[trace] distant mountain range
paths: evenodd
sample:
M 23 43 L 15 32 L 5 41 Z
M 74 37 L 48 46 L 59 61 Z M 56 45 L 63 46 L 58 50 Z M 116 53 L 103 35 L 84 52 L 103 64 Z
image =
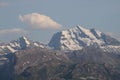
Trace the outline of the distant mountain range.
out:
M 75 26 L 77 27 L 74 27 L 70 29 L 61 31 L 54 34 L 48 45 L 52 48 L 56 50 L 61 50 L 65 51 L 74 50 L 80 50 L 85 47 L 88 46 L 98 46 L 106 51 L 115 51 L 120 52 L 120 41 L 119 41 L 116 39 L 106 34 L 95 29 L 87 29 L 80 26 Z
M 28 37 L 23 36 L 16 40 L 13 40 L 8 43 L 0 43 L 0 52 L 14 52 L 19 50 L 23 50 L 27 48 L 34 47 L 39 47 L 43 48 L 48 47 L 55 50 L 69 51 L 76 50 L 80 50 L 85 47 L 88 46 L 98 46 L 106 51 L 115 51 L 120 52 L 120 41 L 119 41 L 116 39 L 106 34 L 95 29 L 87 29 L 80 26 L 75 26 L 77 27 L 74 27 L 70 29 L 61 31 L 54 34 L 52 38 L 48 44 L 48 45 L 40 43 L 41 42 L 36 41 L 32 41 L 27 38 Z
M 43 44 L 39 42 L 30 40 L 26 37 L 23 36 L 16 40 L 13 40 L 8 43 L 0 43 L 0 80 L 120 80 L 120 41 L 104 33 L 94 29 L 87 29 L 80 26 L 77 26 L 70 29 L 61 31 L 54 34 L 52 38 L 48 44 Z

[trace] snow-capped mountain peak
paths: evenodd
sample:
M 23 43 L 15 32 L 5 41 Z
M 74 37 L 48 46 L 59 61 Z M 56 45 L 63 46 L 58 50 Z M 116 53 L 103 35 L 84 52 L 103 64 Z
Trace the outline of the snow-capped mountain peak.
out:
M 92 32 L 91 33 L 97 38 L 100 38 L 102 34 L 103 33 L 93 28 L 89 30 Z
M 22 40 L 23 41 L 28 45 L 30 45 L 30 42 L 27 37 L 23 36 L 19 38 L 20 42 Z
M 17 39 L 18 40 L 13 40 L 6 44 L 2 44 L 4 43 L 0 44 L 0 52 L 3 52 L 1 51 L 8 53 L 12 52 L 12 53 L 17 51 L 20 50 L 24 50 L 28 48 L 37 47 L 45 48 L 45 45 L 38 42 L 34 42 L 28 39 L 27 37 L 23 36 Z
M 24 49 L 30 46 L 31 42 L 29 41 L 27 37 L 21 36 L 23 37 L 20 37 L 18 41 L 19 41 L 21 48 Z
M 52 39 L 51 40 L 48 45 L 54 49 L 63 50 L 78 50 L 83 48 L 83 47 L 92 45 L 96 44 L 100 46 L 105 45 L 113 45 L 120 44 L 120 42 L 113 38 L 105 34 L 104 33 L 94 29 L 87 29 L 80 26 L 75 26 L 77 27 L 74 27 L 70 29 L 61 31 L 53 35 Z

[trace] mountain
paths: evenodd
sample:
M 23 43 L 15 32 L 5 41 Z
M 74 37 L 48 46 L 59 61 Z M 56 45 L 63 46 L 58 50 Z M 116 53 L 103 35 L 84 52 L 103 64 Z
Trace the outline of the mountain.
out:
M 11 53 L 12 52 L 13 53 L 19 50 L 24 50 L 28 48 L 34 47 L 38 47 L 45 48 L 45 45 L 40 43 L 36 41 L 37 42 L 34 42 L 28 39 L 27 37 L 23 36 L 19 38 L 20 39 L 10 41 L 10 42 L 6 44 L 7 43 L 1 43 L 0 46 L 0 52 L 5 53 Z
M 20 50 L 14 53 L 2 54 L 0 56 L 0 80 L 119 80 L 120 78 L 120 54 L 105 52 L 98 46 L 87 46 L 80 50 L 73 51 L 64 53 L 65 52 L 50 50 L 46 48 L 35 47 L 29 48 L 25 50 Z
M 94 46 L 87 46 L 80 50 L 72 51 L 74 52 L 69 52 L 65 53 L 60 51 L 49 50 L 45 48 L 33 47 L 35 48 L 29 48 L 25 50 L 20 50 L 14 53 L 6 54 L 0 59 L 0 80 L 119 80 L 120 78 L 120 54 L 117 54 L 105 52 L 101 50 L 101 48 Z M 2 65 L 3 64 L 5 65 Z
M 71 62 L 64 52 L 47 49 L 45 45 L 38 42 L 34 42 L 30 40 L 26 37 L 23 36 L 16 40 L 13 40 L 8 43 L 1 43 L 0 46 L 0 80 L 27 80 L 25 79 L 34 80 L 47 80 L 48 78 L 52 78 L 54 75 L 55 77 L 54 73 L 57 69 L 54 71 L 54 68 L 57 68 L 59 66 L 64 65 L 62 64 L 66 65 Z
M 118 54 L 111 52 L 107 52 L 106 50 L 106 52 L 98 46 L 88 46 L 84 47 L 84 48 L 80 50 L 77 50 L 70 52 L 65 53 L 69 56 L 69 58 L 75 62 L 78 62 L 82 64 L 84 63 L 88 63 L 101 64 L 105 64 L 111 66 L 119 66 L 120 62 L 120 53 Z
M 103 51 L 99 46 L 88 46 L 84 47 L 84 48 L 80 50 L 76 50 L 71 52 L 68 52 L 66 53 L 72 61 L 76 63 L 76 65 L 72 72 L 73 74 L 71 75 L 75 76 L 76 79 L 72 79 L 75 80 L 118 80 L 120 79 L 119 75 L 120 77 L 120 52 L 119 54 L 108 52 Z
M 48 45 L 52 48 L 49 48 L 43 44 L 29 40 L 28 38 L 23 36 L 16 40 L 13 40 L 8 43 L 0 43 L 0 80 L 120 80 L 120 42 L 112 37 L 107 35 L 104 33 L 94 29 L 86 29 L 82 27 L 78 26 L 71 29 L 65 30 L 64 30 L 55 34 L 54 35 Z
M 16 54 L 17 62 L 15 68 L 17 74 L 19 74 L 23 72 L 23 71 L 29 67 L 36 66 L 42 67 L 43 65 L 47 65 L 47 63 L 52 63 L 49 65 L 52 65 L 53 63 L 54 66 L 59 64 L 63 62 L 69 62 L 70 61 L 68 57 L 63 52 L 59 51 L 50 50 L 45 48 L 33 47 L 35 48 L 31 48 L 26 50 L 19 51 L 14 54 Z
M 104 47 L 111 46 L 111 45 L 114 46 L 118 46 L 120 49 L 120 42 L 114 38 L 108 35 L 107 35 L 104 33 L 94 29 L 87 29 L 80 26 L 76 26 L 76 27 L 66 30 L 61 31 L 54 34 L 48 45 L 54 49 L 57 50 L 79 50 L 83 48 L 84 47 L 93 45 L 104 46 Z
M 0 54 L 0 80 L 14 80 L 14 67 L 16 63 L 16 58 L 15 54 L 11 53 L 7 54 Z
M 64 52 L 58 51 L 50 50 L 46 48 L 35 47 L 29 48 L 25 50 L 21 50 L 17 51 L 14 53 L 0 54 L 0 80 L 52 80 L 53 77 L 53 79 L 59 75 L 59 66 L 62 68 L 61 66 L 63 65 L 67 65 L 67 64 L 71 63 L 71 62 Z

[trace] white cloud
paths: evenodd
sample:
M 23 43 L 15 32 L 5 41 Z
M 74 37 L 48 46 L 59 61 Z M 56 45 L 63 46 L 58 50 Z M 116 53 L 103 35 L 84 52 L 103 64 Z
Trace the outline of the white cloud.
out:
M 0 2 L 0 7 L 8 6 L 9 4 L 5 2 Z
M 12 29 L 6 29 L 0 30 L 0 35 L 11 34 L 12 33 L 19 34 L 23 34 L 27 33 L 27 31 L 19 28 L 14 28 Z
M 61 25 L 59 24 L 49 17 L 45 15 L 37 13 L 30 13 L 32 14 L 20 15 L 19 18 L 20 20 L 25 23 L 29 26 L 33 28 L 34 29 L 56 29 L 61 28 Z

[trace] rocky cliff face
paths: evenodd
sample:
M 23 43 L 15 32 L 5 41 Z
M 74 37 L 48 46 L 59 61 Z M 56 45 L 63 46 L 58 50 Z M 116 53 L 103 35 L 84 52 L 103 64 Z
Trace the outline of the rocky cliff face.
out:
M 14 70 L 15 72 L 14 67 L 16 63 L 16 57 L 14 53 L 10 53 L 8 54 L 0 54 L 0 80 L 14 80 L 14 74 L 15 76 L 14 72 Z
M 49 62 L 54 65 L 61 64 L 59 63 L 63 61 L 64 62 L 69 62 L 69 58 L 66 56 L 67 55 L 59 51 L 55 51 L 44 48 L 45 49 L 36 47 L 35 48 L 27 49 L 28 50 L 19 51 L 15 53 L 17 57 L 17 63 L 15 67 L 16 71 L 17 75 L 18 74 L 25 70 L 26 68 L 34 66 L 39 66 L 40 67 L 44 65 L 47 65 L 47 62 L 49 65 Z
M 57 66 L 64 64 L 67 64 L 71 62 L 67 56 L 63 52 L 50 50 L 36 47 L 36 48 L 24 50 L 25 51 L 20 51 L 16 53 L 17 59 L 17 63 L 15 67 L 15 74 L 16 72 L 15 80 L 24 80 L 28 79 L 31 80 L 48 80 L 56 75 L 57 73 L 55 75 L 54 70 Z

